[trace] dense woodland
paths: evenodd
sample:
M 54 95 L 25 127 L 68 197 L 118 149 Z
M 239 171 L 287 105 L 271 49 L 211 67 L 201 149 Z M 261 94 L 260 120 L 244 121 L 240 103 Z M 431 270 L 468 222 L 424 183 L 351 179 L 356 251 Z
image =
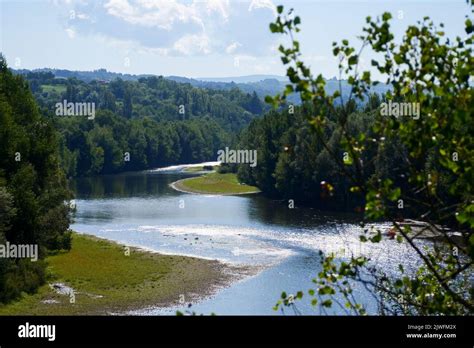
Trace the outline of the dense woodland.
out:
M 287 77 L 268 75 L 252 75 L 245 77 L 206 79 L 189 78 L 180 76 L 166 76 L 164 79 L 177 82 L 182 84 L 186 84 L 203 89 L 230 91 L 238 89 L 244 93 L 252 95 L 256 93 L 259 98 L 263 100 L 267 96 L 272 96 L 280 93 L 285 89 L 288 82 Z M 50 82 L 54 84 L 63 84 L 63 80 L 76 79 L 89 83 L 95 81 L 99 81 L 104 84 L 115 80 L 132 81 L 136 81 L 146 78 L 155 76 L 153 75 L 134 75 L 111 72 L 104 69 L 100 69 L 92 71 L 75 71 L 60 69 L 45 69 L 25 70 L 27 69 L 14 70 L 15 74 L 20 74 L 33 81 L 35 74 L 52 74 L 56 79 Z M 351 87 L 347 80 L 340 80 L 335 77 L 326 80 L 325 88 L 328 93 L 332 93 L 337 90 L 341 90 L 343 98 L 348 99 L 351 91 Z M 380 82 L 376 85 L 372 86 L 373 92 L 379 94 L 384 94 L 390 89 L 389 85 Z M 287 96 L 287 101 L 295 105 L 301 104 L 301 100 L 297 92 Z
M 229 169 L 237 172 L 240 180 L 258 187 L 269 196 L 280 199 L 293 200 L 296 205 L 310 205 L 323 209 L 362 212 L 365 201 L 363 195 L 349 188 L 353 185 L 351 178 L 351 155 L 344 149 L 341 133 L 341 128 L 338 122 L 343 111 L 349 114 L 347 125 L 350 135 L 355 138 L 363 134 L 364 140 L 371 145 L 366 146 L 362 160 L 363 166 L 363 180 L 373 182 L 382 178 L 389 179 L 401 188 L 409 188 L 409 178 L 406 174 L 410 165 L 415 165 L 428 171 L 434 168 L 440 171 L 439 195 L 449 201 L 446 192 L 446 185 L 453 180 L 435 165 L 433 158 L 436 150 L 432 149 L 422 158 L 410 164 L 404 161 L 406 150 L 397 137 L 379 137 L 374 131 L 375 123 L 382 117 L 379 113 L 381 103 L 387 101 L 385 97 L 378 94 L 372 94 L 367 103 L 359 105 L 353 102 L 343 108 L 335 107 L 335 113 L 327 113 L 322 136 L 315 132 L 308 118 L 321 112 L 308 105 L 296 107 L 292 114 L 287 106 L 279 111 L 272 111 L 255 120 L 241 133 L 238 148 L 249 148 L 258 150 L 258 166 L 252 167 L 245 165 L 235 166 Z M 404 208 L 405 217 L 414 216 L 419 212 L 419 206 L 408 203 Z M 333 156 L 340 158 L 347 166 L 344 171 L 337 165 Z M 394 212 L 399 211 L 394 204 Z
M 139 170 L 180 163 L 192 163 L 215 159 L 217 150 L 233 142 L 236 134 L 253 119 L 264 111 L 265 105 L 255 93 L 244 93 L 236 88 L 227 91 L 196 88 L 188 84 L 179 83 L 159 77 L 143 77 L 135 81 L 125 81 L 119 78 L 110 82 L 98 81 L 85 82 L 74 78 L 66 79 L 57 78 L 50 72 L 30 72 L 25 76 L 43 114 L 50 119 L 60 134 L 61 158 L 68 177 L 114 173 L 122 171 Z M 94 120 L 89 120 L 85 117 L 55 116 L 55 104 L 64 100 L 68 102 L 96 103 L 96 116 Z
M 322 111 L 307 105 L 291 109 L 287 107 L 280 111 L 273 111 L 254 121 L 242 132 L 239 142 L 239 147 L 257 149 L 259 165 L 254 168 L 244 165 L 232 169 L 238 171 L 239 178 L 245 182 L 257 186 L 267 194 L 273 197 L 294 200 L 295 204 L 316 206 L 323 209 L 360 211 L 363 201 L 362 196 L 349 192 L 350 181 L 346 173 L 342 172 L 331 156 L 335 154 L 343 160 L 350 157 L 341 146 L 341 130 L 337 123 L 339 106 L 334 114 L 328 114 L 322 137 L 315 133 L 308 117 Z M 404 168 L 400 161 L 401 155 L 396 139 L 384 139 L 382 147 L 372 130 L 380 104 L 386 99 L 378 94 L 372 94 L 366 104 L 358 105 L 353 102 L 345 106 L 350 113 L 348 127 L 352 135 L 364 134 L 368 138 L 374 138 L 373 146 L 365 153 L 365 180 L 388 177 L 399 183 L 406 179 L 402 175 Z M 323 139 L 328 147 L 323 146 Z
M 9 301 L 20 296 L 22 292 L 33 293 L 45 280 L 45 264 L 42 260 L 47 253 L 70 248 L 70 235 L 68 231 L 70 220 L 68 201 L 73 197 L 67 188 L 67 180 L 60 165 L 59 142 L 59 135 L 50 122 L 41 114 L 26 82 L 23 78 L 13 75 L 8 69 L 4 59 L 0 54 L 0 244 L 5 245 L 6 241 L 13 244 L 35 244 L 39 246 L 40 260 L 33 262 L 28 259 L 0 258 L 0 303 Z

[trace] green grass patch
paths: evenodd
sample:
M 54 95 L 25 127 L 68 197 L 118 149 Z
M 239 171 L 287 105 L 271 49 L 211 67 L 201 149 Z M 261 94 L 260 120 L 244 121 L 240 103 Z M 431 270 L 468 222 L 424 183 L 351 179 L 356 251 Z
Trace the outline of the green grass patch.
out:
M 64 85 L 41 85 L 42 91 L 48 93 L 55 92 L 59 94 L 61 94 L 65 92 L 66 90 L 66 86 Z
M 74 234 L 71 251 L 47 257 L 49 277 L 49 283 L 60 282 L 75 289 L 75 298 L 72 304 L 70 296 L 56 293 L 49 285 L 43 285 L 35 295 L 24 294 L 20 300 L 6 305 L 0 305 L 0 315 L 56 315 L 103 314 L 141 308 L 153 305 L 162 305 L 177 304 L 182 293 L 189 300 L 188 293 L 205 294 L 212 285 L 225 279 L 218 262 L 188 257 L 164 255 L 142 251 L 131 247 L 129 256 L 125 254 L 126 249 L 118 244 L 90 236 Z
M 219 167 L 217 166 L 199 166 L 197 167 L 188 167 L 184 169 L 184 172 L 190 172 L 190 173 L 206 171 L 213 170 L 215 170 Z
M 198 177 L 181 180 L 175 183 L 176 188 L 188 192 L 210 194 L 243 194 L 260 192 L 257 187 L 239 183 L 236 173 L 228 173 L 222 174 L 214 172 Z

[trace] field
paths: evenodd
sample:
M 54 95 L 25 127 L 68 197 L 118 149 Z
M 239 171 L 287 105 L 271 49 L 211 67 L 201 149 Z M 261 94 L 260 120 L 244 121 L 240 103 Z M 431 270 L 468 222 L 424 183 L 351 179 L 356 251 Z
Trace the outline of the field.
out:
M 43 92 L 52 93 L 50 92 L 55 92 L 59 94 L 64 93 L 66 90 L 66 86 L 64 85 L 42 85 L 41 87 Z

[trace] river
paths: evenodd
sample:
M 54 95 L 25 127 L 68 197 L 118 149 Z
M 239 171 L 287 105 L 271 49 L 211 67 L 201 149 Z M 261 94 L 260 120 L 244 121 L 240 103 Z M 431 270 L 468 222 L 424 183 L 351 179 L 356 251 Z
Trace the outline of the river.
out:
M 292 210 L 283 202 L 272 201 L 260 195 L 228 196 L 198 195 L 179 192 L 168 186 L 172 182 L 195 174 L 183 173 L 180 166 L 167 169 L 79 179 L 72 181 L 72 188 L 75 192 L 77 209 L 74 223 L 71 228 L 80 233 L 86 233 L 132 246 L 137 246 L 162 253 L 185 255 L 214 259 L 233 264 L 256 266 L 260 271 L 219 290 L 212 296 L 193 303 L 191 310 L 199 314 L 242 315 L 264 315 L 281 314 L 272 309 L 282 292 L 294 293 L 314 287 L 312 281 L 321 269 L 319 253 L 339 252 L 341 258 L 350 253 L 369 255 L 378 266 L 388 272 L 395 272 L 401 259 L 406 266 L 415 265 L 417 258 L 406 245 L 390 241 L 383 241 L 377 244 L 359 242 L 360 228 L 355 217 L 348 214 L 322 212 L 314 209 L 299 207 L 297 202 Z M 301 314 L 346 314 L 338 306 L 324 312 L 322 308 L 310 306 L 308 295 L 297 305 Z M 355 297 L 365 305 L 369 313 L 376 314 L 376 304 L 372 296 L 361 286 L 356 286 Z M 151 315 L 174 314 L 176 310 L 187 309 L 179 305 L 172 308 L 153 308 L 141 309 L 131 313 Z M 294 314 L 293 311 L 285 310 L 285 314 Z

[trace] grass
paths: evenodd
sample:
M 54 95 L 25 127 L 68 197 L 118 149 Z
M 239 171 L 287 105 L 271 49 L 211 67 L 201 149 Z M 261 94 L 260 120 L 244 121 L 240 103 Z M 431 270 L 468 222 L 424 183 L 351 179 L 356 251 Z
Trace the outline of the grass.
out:
M 75 303 L 71 303 L 69 295 L 58 294 L 47 285 L 42 286 L 35 295 L 24 294 L 20 300 L 7 305 L 0 305 L 0 315 L 88 315 L 113 313 L 155 305 L 177 304 L 182 294 L 188 303 L 191 299 L 191 294 L 206 294 L 212 285 L 225 281 L 221 266 L 218 262 L 189 257 L 161 255 L 130 248 L 130 255 L 126 257 L 124 247 L 118 244 L 90 236 L 73 234 L 72 250 L 48 257 L 49 282 L 61 282 L 75 289 Z
M 206 171 L 207 170 L 211 170 L 207 168 L 208 167 L 207 165 L 205 170 L 204 166 L 199 166 L 197 167 L 188 167 L 184 169 L 184 172 L 190 172 L 190 173 Z M 216 170 L 217 167 L 218 169 L 218 166 L 214 166 L 213 165 L 212 170 Z
M 66 90 L 66 86 L 64 85 L 42 85 L 41 87 L 43 92 L 52 93 L 50 92 L 55 92 L 60 94 L 65 92 Z
M 259 192 L 257 187 L 239 183 L 236 174 L 232 173 L 221 174 L 216 172 L 214 172 L 202 176 L 180 180 L 172 184 L 179 190 L 195 193 L 214 194 L 224 194 L 228 195 L 237 194 L 246 194 Z

